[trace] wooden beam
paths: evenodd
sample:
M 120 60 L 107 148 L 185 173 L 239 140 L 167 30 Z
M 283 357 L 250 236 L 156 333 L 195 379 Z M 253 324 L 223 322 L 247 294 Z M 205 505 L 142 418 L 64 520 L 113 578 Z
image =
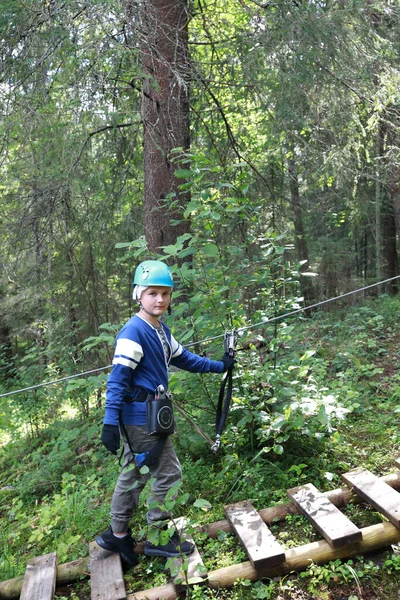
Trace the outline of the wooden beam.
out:
M 322 564 L 338 559 L 343 559 L 373 551 L 398 543 L 400 539 L 400 531 L 391 523 L 385 522 L 362 529 L 363 541 L 359 543 L 335 549 L 331 547 L 329 543 L 323 540 L 305 545 L 300 547 L 286 550 L 286 562 L 277 567 L 256 569 L 251 565 L 250 561 L 229 566 L 209 573 L 207 584 L 211 589 L 230 588 L 238 578 L 254 581 L 267 577 L 271 578 L 281 576 L 294 571 L 299 572 L 308 568 L 312 562 Z M 181 590 L 177 585 L 169 584 L 127 595 L 127 600 L 176 600 Z
M 57 586 L 67 585 L 84 576 L 89 577 L 88 566 L 90 560 L 88 556 L 65 564 L 58 565 L 57 570 Z M 298 510 L 292 502 L 258 510 L 261 517 L 266 524 L 284 520 L 288 514 L 299 514 Z M 354 503 L 362 502 L 361 498 L 347 487 L 343 487 L 328 491 L 323 493 L 335 506 L 339 507 L 346 506 L 350 501 Z M 23 581 L 23 575 L 15 578 L 0 582 L 0 598 L 3 600 L 18 600 L 20 595 Z M 199 527 L 200 531 L 213 538 L 217 537 L 219 531 L 223 531 L 228 532 L 233 530 L 228 520 L 222 520 L 213 523 L 204 525 Z M 400 490 L 400 472 L 392 474 L 386 475 L 380 479 L 395 489 Z M 139 542 L 135 549 L 138 554 L 143 554 L 144 542 Z
M 291 503 L 276 505 L 268 508 L 260 509 L 258 512 L 264 522 L 268 525 L 285 519 L 288 514 L 298 514 L 299 510 Z M 343 487 L 321 493 L 328 498 L 338 508 L 346 506 L 349 502 L 356 503 L 362 502 L 362 499 L 348 487 Z M 219 531 L 223 531 L 228 532 L 233 530 L 228 520 L 222 520 L 211 524 L 207 524 L 200 527 L 200 531 L 204 532 L 210 537 L 216 538 Z M 395 489 L 400 490 L 400 472 L 384 476 L 380 479 Z
M 207 571 L 203 563 L 201 556 L 198 551 L 197 547 L 195 547 L 194 551 L 186 557 L 188 562 L 187 565 L 187 573 L 184 572 L 183 568 L 183 561 L 181 557 L 177 557 L 173 562 L 170 568 L 172 578 L 175 585 L 192 586 L 196 584 L 204 584 L 208 576 Z M 187 541 L 194 543 L 193 537 L 185 536 Z
M 399 493 L 366 469 L 357 469 L 342 475 L 343 480 L 350 486 L 352 486 L 359 496 L 365 501 L 372 505 L 379 512 L 388 518 L 389 521 L 400 529 L 400 495 Z
M 182 557 L 178 556 L 171 565 L 170 570 L 171 576 L 175 585 L 191 586 L 197 584 L 203 584 L 207 576 L 207 572 L 196 546 L 194 550 L 187 558 L 187 573 L 185 574 L 183 567 L 183 562 Z M 186 517 L 179 517 L 168 522 L 169 527 L 175 527 L 181 540 L 186 540 L 194 544 L 195 544 L 193 537 L 187 533 L 188 526 Z
M 225 513 L 232 527 L 245 550 L 253 567 L 268 566 L 272 567 L 283 563 L 285 559 L 285 550 L 277 541 L 252 504 L 246 501 L 224 506 Z
M 26 570 L 21 591 L 20 600 L 53 600 L 56 584 L 56 578 L 57 560 L 56 553 L 49 554 L 31 559 L 27 564 Z
M 353 543 L 360 542 L 362 538 L 361 530 L 352 523 L 327 497 L 322 495 L 319 491 L 313 484 L 309 484 L 288 490 L 288 495 L 299 510 L 313 525 L 330 544 L 335 548 L 341 547 Z
M 126 594 L 120 557 L 118 554 L 102 549 L 95 541 L 89 544 L 91 581 L 91 600 L 125 600 Z

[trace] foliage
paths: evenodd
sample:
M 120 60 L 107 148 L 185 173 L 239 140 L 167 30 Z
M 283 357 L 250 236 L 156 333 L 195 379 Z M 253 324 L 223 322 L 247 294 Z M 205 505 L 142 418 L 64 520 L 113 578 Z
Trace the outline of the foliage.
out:
M 399 301 L 383 296 L 379 301 L 368 301 L 351 309 L 317 313 L 309 319 L 291 323 L 282 329 L 284 345 L 278 344 L 276 362 L 268 357 L 258 370 L 254 365 L 264 348 L 241 349 L 235 382 L 235 397 L 220 453 L 214 457 L 199 436 L 177 414 L 179 436 L 175 442 L 182 461 L 184 476 L 183 488 L 166 499 L 166 508 L 176 517 L 184 515 L 189 521 L 206 568 L 211 571 L 246 559 L 233 534 L 220 532 L 215 540 L 198 532 L 197 525 L 222 520 L 224 504 L 249 498 L 259 508 L 286 501 L 286 489 L 311 481 L 321 490 L 340 485 L 340 473 L 355 466 L 364 466 L 377 473 L 388 470 L 387 455 L 398 449 L 399 435 L 393 424 L 393 410 L 397 409 L 398 387 L 397 367 L 394 363 L 399 333 Z M 28 557 L 56 550 L 62 562 L 87 555 L 87 544 L 107 524 L 110 500 L 117 473 L 116 461 L 101 447 L 99 438 L 102 409 L 93 408 L 85 421 L 64 417 L 31 437 L 16 439 L 1 449 L 0 512 L 3 526 L 0 535 L 2 580 L 17 576 L 23 572 Z M 238 581 L 232 590 L 223 592 L 223 598 L 237 599 L 289 597 L 302 587 L 321 598 L 331 590 L 345 586 L 360 598 L 357 586 L 378 585 L 383 575 L 388 590 L 398 574 L 398 555 L 383 553 L 380 566 L 372 559 L 359 557 L 351 562 L 337 561 L 327 565 L 313 565 L 300 577 L 291 577 L 252 584 Z M 288 549 L 318 539 L 318 534 L 298 515 L 289 515 L 284 522 L 271 524 L 272 532 Z M 348 411 L 341 420 L 328 411 L 321 424 L 319 412 L 305 418 L 309 433 L 292 424 L 304 409 L 301 399 L 310 398 L 310 379 L 314 381 L 313 399 L 317 403 L 332 394 Z M 163 560 L 140 561 L 137 571 L 126 574 L 127 585 L 137 585 L 137 579 L 149 587 L 166 583 Z M 360 505 L 348 505 L 346 513 L 360 528 L 369 525 L 377 517 Z M 141 499 L 135 529 L 140 538 L 153 534 L 144 527 L 148 489 Z M 272 426 L 275 415 L 280 418 L 282 407 L 292 405 L 294 397 L 299 405 L 275 431 Z M 201 397 L 202 382 L 192 375 L 192 398 Z M 276 370 L 277 377 L 265 387 L 260 384 Z M 346 353 L 360 361 L 356 369 L 353 360 L 337 359 Z M 263 410 L 271 418 L 268 427 L 258 414 Z M 254 378 L 254 389 L 246 372 L 251 362 Z M 385 352 L 377 354 L 374 339 Z M 340 442 L 336 439 L 335 428 L 340 430 Z M 215 592 L 202 590 L 211 599 Z M 205 427 L 209 426 L 210 416 L 207 412 Z M 318 427 L 323 435 L 315 437 Z M 283 453 L 273 447 L 282 445 Z M 192 594 L 201 594 L 196 587 Z M 285 395 L 284 387 L 292 391 Z
M 289 308 L 297 298 L 328 297 L 384 275 L 395 275 L 398 258 L 397 180 L 398 172 L 399 9 L 392 1 L 382 5 L 356 0 L 352 3 L 283 1 L 270 3 L 219 1 L 191 5 L 189 22 L 192 148 L 185 155 L 178 147 L 171 157 L 180 191 L 160 200 L 161 215 L 174 214 L 172 226 L 190 228 L 189 233 L 160 249 L 165 258 L 175 263 L 180 281 L 192 287 L 192 298 L 175 309 L 178 318 L 192 310 L 192 318 L 185 321 L 187 340 L 206 335 L 217 326 L 242 325 Z M 3 83 L 0 88 L 1 184 L 2 188 L 0 310 L 0 387 L 6 392 L 54 374 L 65 375 L 111 363 L 111 350 L 102 323 L 122 323 L 132 312 L 129 288 L 134 261 L 149 255 L 143 236 L 143 176 L 142 121 L 139 116 L 143 73 L 140 58 L 143 31 L 127 6 L 106 0 L 83 6 L 74 1 L 65 6 L 56 1 L 49 6 L 31 2 L 22 10 L 19 1 L 1 2 Z M 45 420 L 49 400 L 39 393 L 35 401 L 42 406 L 38 420 Z M 83 343 L 103 333 L 102 344 Z M 22 400 L 13 417 L 20 426 Z M 88 408 L 87 399 L 77 406 L 84 416 Z M 134 239 L 134 246 L 127 255 L 120 251 Z M 190 193 L 190 203 L 182 210 L 180 201 Z M 41 424 L 31 422 L 32 431 Z
M 180 416 L 178 445 L 185 462 L 189 494 L 194 500 L 200 476 L 216 519 L 224 501 L 254 496 L 265 505 L 283 499 L 286 488 L 311 477 L 319 486 L 337 480 L 339 471 L 354 464 L 354 453 L 379 470 L 386 464 L 388 447 L 396 451 L 399 437 L 394 423 L 400 391 L 398 364 L 398 300 L 385 296 L 378 304 L 360 296 L 350 297 L 333 312 L 314 312 L 309 320 L 283 316 L 308 303 L 331 297 L 379 279 L 397 275 L 399 260 L 399 9 L 395 2 L 262 2 L 219 0 L 191 3 L 189 17 L 190 71 L 179 84 L 190 85 L 191 151 L 178 148 L 169 156 L 180 191 L 157 199 L 160 218 L 174 214 L 167 231 L 187 231 L 159 248 L 158 256 L 172 264 L 177 285 L 170 325 L 180 341 L 217 359 L 223 351 L 219 339 L 225 329 L 240 328 L 232 407 L 221 454 L 211 458 L 198 434 Z M 97 439 L 107 369 L 44 388 L 36 385 L 111 364 L 114 334 L 132 313 L 131 273 L 138 260 L 151 257 L 144 234 L 143 198 L 143 126 L 141 48 L 146 41 L 132 4 L 103 0 L 88 4 L 0 1 L 2 81 L 0 85 L 1 261 L 0 282 L 0 394 L 30 388 L 21 393 L 0 398 L 0 437 L 5 468 L 1 474 L 0 509 L 7 523 L 1 538 L 2 564 L 7 577 L 19 572 L 28 553 L 59 546 L 62 557 L 86 554 L 85 538 L 92 538 L 105 517 L 114 474 Z M 219 378 L 173 373 L 170 386 L 178 403 L 212 437 Z M 273 582 L 255 587 L 239 581 L 231 597 L 271 597 L 291 593 Z M 72 519 L 73 529 L 68 535 L 58 514 Z M 224 539 L 229 560 L 240 556 Z M 394 294 L 397 284 L 386 285 L 376 291 Z M 203 542 L 212 565 L 212 541 Z M 157 563 L 152 576 L 164 577 Z M 373 448 L 364 447 L 369 439 L 377 440 Z M 193 340 L 214 338 L 208 345 Z

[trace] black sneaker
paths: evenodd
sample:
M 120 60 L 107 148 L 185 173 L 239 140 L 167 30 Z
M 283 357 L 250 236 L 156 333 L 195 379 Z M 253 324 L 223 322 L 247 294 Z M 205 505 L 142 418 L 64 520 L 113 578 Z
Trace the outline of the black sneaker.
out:
M 144 550 L 144 554 L 148 556 L 157 556 L 172 557 L 179 556 L 182 554 L 189 555 L 193 552 L 195 548 L 194 544 L 186 540 L 181 543 L 181 541 L 177 532 L 175 532 L 167 544 L 161 545 L 155 545 L 148 541 L 145 542 Z
M 136 543 L 131 534 L 131 530 L 128 530 L 128 534 L 124 538 L 119 538 L 114 535 L 110 525 L 107 530 L 96 538 L 97 545 L 106 550 L 120 554 L 123 563 L 124 570 L 136 566 L 139 562 L 138 556 L 134 549 Z

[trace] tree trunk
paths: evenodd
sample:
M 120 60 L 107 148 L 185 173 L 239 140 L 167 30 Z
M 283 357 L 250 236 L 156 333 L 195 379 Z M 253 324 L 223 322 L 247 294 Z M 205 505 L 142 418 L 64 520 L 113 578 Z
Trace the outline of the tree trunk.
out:
M 394 167 L 390 183 L 389 184 L 389 193 L 393 207 L 393 211 L 396 229 L 398 239 L 400 240 L 400 169 Z
M 381 213 L 382 193 L 381 176 L 379 168 L 379 160 L 382 155 L 382 124 L 379 122 L 376 138 L 376 156 L 377 162 L 375 188 L 375 231 L 376 253 L 376 277 L 379 282 L 382 278 L 382 266 L 383 262 L 382 251 L 382 234 Z
M 188 12 L 186 0 L 164 1 L 166 0 L 149 0 L 144 4 L 143 23 L 144 33 L 141 45 L 141 51 L 144 74 L 142 93 L 142 114 L 144 133 L 144 229 L 149 251 L 157 251 L 162 246 L 175 243 L 176 238 L 189 230 L 189 223 L 183 220 L 180 209 L 185 207 L 189 198 L 188 192 L 183 193 L 177 190 L 183 179 L 177 179 L 174 174 L 179 165 L 179 161 L 173 162 L 172 150 L 178 148 L 184 152 L 189 149 L 190 141 L 189 118 L 189 66 L 188 43 Z M 171 208 L 164 200 L 170 195 L 176 201 L 175 208 Z M 177 221 L 176 225 L 171 225 L 171 218 Z
M 299 188 L 299 184 L 296 164 L 294 158 L 288 158 L 288 168 L 289 182 L 291 201 L 291 207 L 293 211 L 293 218 L 295 234 L 295 244 L 297 257 L 298 261 L 308 261 L 300 267 L 300 283 L 304 300 L 306 306 L 314 303 L 314 292 L 312 283 L 308 277 L 301 276 L 301 272 L 309 269 L 309 259 L 307 243 L 305 237 L 302 208 Z
M 398 271 L 397 268 L 396 229 L 395 220 L 393 212 L 393 206 L 386 194 L 382 203 L 382 216 L 381 220 L 382 226 L 382 240 L 383 276 L 384 279 L 392 278 L 396 276 Z M 392 281 L 385 285 L 386 291 L 390 294 L 395 294 L 397 291 L 397 281 Z
M 8 325 L 4 320 L 4 316 L 0 314 L 0 357 L 4 362 L 3 371 L 3 375 L 5 379 L 10 378 L 15 376 L 11 338 L 11 334 Z

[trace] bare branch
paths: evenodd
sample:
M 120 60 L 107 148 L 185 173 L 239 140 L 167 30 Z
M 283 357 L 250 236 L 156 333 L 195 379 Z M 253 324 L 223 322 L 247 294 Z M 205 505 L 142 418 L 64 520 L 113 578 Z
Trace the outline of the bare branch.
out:
M 140 124 L 137 122 L 132 122 L 130 123 L 124 123 L 118 124 L 106 125 L 100 128 L 89 133 L 87 138 L 84 142 L 77 157 L 71 168 L 72 171 L 76 167 L 80 160 L 85 149 L 91 138 L 100 133 L 102 133 L 105 131 L 112 130 L 129 127 Z

